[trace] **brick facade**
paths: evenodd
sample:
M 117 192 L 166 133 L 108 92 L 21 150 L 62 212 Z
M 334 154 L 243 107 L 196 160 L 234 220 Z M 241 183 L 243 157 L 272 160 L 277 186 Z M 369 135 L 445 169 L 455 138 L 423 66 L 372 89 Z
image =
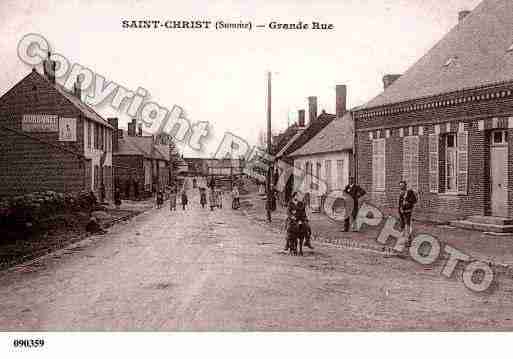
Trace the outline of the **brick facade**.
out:
M 493 86 L 447 94 L 441 96 L 423 99 L 355 112 L 356 123 L 357 169 L 358 182 L 368 191 L 371 201 L 378 205 L 389 209 L 396 207 L 399 194 L 398 182 L 403 179 L 403 150 L 404 136 L 410 133 L 419 137 L 419 155 L 418 168 L 419 194 L 418 213 L 446 219 L 454 219 L 474 215 L 490 215 L 490 134 L 493 129 L 506 129 L 511 140 L 513 120 L 513 88 L 512 84 L 503 84 L 499 86 Z M 457 133 L 462 131 L 468 133 L 467 188 L 466 193 L 445 193 L 445 167 L 444 146 L 440 139 L 438 168 L 439 174 L 438 193 L 430 192 L 429 149 L 429 135 L 439 131 L 441 139 L 445 133 Z M 386 190 L 382 192 L 374 191 L 372 181 L 372 141 L 377 138 L 386 138 Z M 508 142 L 508 177 L 513 179 L 513 140 Z M 508 187 L 509 208 L 508 215 L 513 218 L 513 186 Z
M 0 98 L 0 196 L 8 196 L 39 191 L 50 190 L 67 193 L 93 189 L 92 161 L 85 151 L 87 144 L 85 140 L 84 123 L 90 121 L 74 103 L 60 93 L 55 84 L 51 83 L 41 75 L 33 71 Z M 28 114 L 43 114 L 76 119 L 76 141 L 59 141 L 59 132 L 27 132 L 22 130 L 22 117 Z M 112 172 L 109 158 L 103 171 L 107 200 L 112 199 Z M 106 134 L 111 133 L 107 126 Z

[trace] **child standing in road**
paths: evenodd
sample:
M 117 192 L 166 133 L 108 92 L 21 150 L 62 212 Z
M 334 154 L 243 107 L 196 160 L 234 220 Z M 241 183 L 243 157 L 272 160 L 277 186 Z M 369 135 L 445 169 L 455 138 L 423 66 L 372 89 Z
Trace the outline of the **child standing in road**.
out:
M 219 190 L 217 194 L 217 204 L 218 208 L 222 209 L 223 198 L 223 194 L 222 190 Z
M 237 209 L 240 207 L 239 194 L 238 187 L 236 186 L 234 186 L 232 192 L 232 209 Z
M 212 212 L 215 206 L 216 208 L 216 196 L 215 191 L 212 187 L 209 192 L 209 198 L 210 208 Z
M 176 210 L 176 206 L 177 198 L 176 190 L 173 188 L 172 190 L 171 188 L 170 199 L 170 211 Z
M 182 206 L 183 210 L 187 210 L 186 209 L 188 203 L 188 199 L 187 194 L 185 188 L 182 192 L 181 197 Z
M 204 188 L 200 188 L 200 203 L 203 209 L 204 208 L 207 203 L 206 192 Z
M 162 207 L 164 200 L 164 196 L 162 191 L 160 189 L 157 193 L 156 198 L 156 205 L 157 209 L 160 209 Z

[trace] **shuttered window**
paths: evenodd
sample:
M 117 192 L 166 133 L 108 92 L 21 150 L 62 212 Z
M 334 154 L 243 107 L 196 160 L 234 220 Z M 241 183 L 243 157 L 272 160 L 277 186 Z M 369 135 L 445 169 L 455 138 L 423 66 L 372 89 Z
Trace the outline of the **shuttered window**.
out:
M 305 166 L 306 178 L 306 187 L 307 189 L 311 189 L 312 183 L 312 163 L 308 161 L 307 161 Z
M 467 194 L 468 190 L 468 132 L 463 131 L 457 133 L 457 167 L 458 169 L 457 174 L 458 192 L 465 194 Z
M 330 191 L 332 188 L 332 175 L 331 164 L 331 160 L 325 160 L 325 179 L 327 186 L 328 191 Z
M 385 164 L 385 139 L 377 139 L 373 140 L 372 147 L 372 173 L 373 191 L 385 191 L 385 175 L 386 171 Z
M 337 160 L 336 164 L 337 166 L 337 170 L 336 168 L 337 174 L 337 189 L 343 189 L 348 184 L 346 179 L 344 177 L 344 161 L 342 160 Z
M 317 162 L 316 165 L 315 178 L 312 182 L 312 189 L 317 190 L 319 190 L 319 182 L 321 179 L 322 162 Z
M 403 179 L 407 182 L 408 186 L 418 192 L 419 163 L 419 136 L 408 136 L 403 138 Z
M 429 188 L 430 192 L 435 193 L 439 192 L 439 134 L 430 134 L 429 137 L 429 145 L 428 143 L 429 149 Z

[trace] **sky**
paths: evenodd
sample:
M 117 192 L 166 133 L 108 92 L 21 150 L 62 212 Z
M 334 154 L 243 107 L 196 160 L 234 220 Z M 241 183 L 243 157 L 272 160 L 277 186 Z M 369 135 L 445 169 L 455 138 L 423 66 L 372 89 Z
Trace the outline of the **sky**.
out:
M 26 33 L 40 33 L 49 41 L 53 51 L 60 53 L 74 63 L 78 63 L 131 90 L 141 87 L 149 91 L 149 99 L 171 110 L 174 104 L 183 107 L 191 121 L 209 121 L 210 135 L 201 152 L 179 145 L 185 156 L 198 157 L 212 156 L 227 130 L 255 145 L 259 134 L 266 129 L 266 72 L 272 72 L 272 133 L 284 130 L 288 124 L 297 121 L 297 109 L 307 109 L 307 96 L 318 96 L 319 111 L 335 112 L 335 85 L 346 84 L 348 88 L 348 108 L 364 104 L 383 90 L 382 76 L 389 73 L 403 73 L 456 25 L 459 10 L 473 10 L 481 0 L 319 0 L 314 2 L 302 0 L 244 1 L 218 1 L 194 0 L 185 2 L 171 1 L 112 0 L 108 1 L 86 0 L 0 0 L 0 89 L 1 96 L 32 69 L 17 57 L 17 44 Z M 121 25 L 122 20 L 203 20 L 231 22 L 250 21 L 254 24 L 313 22 L 332 23 L 335 29 L 328 31 L 314 30 L 300 31 L 260 29 L 246 30 L 208 30 L 124 29 Z M 103 116 L 119 116 L 121 127 L 126 127 L 129 118 L 108 108 L 97 108 Z

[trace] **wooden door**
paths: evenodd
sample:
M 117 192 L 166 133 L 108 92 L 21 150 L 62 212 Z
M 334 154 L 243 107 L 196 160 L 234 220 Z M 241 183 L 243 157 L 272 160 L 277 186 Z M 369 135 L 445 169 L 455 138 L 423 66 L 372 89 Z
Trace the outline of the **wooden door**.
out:
M 507 135 L 506 131 L 493 131 L 491 138 L 490 157 L 491 161 L 490 172 L 491 198 L 491 210 L 492 216 L 504 217 L 508 217 L 508 181 L 507 166 L 508 160 Z

